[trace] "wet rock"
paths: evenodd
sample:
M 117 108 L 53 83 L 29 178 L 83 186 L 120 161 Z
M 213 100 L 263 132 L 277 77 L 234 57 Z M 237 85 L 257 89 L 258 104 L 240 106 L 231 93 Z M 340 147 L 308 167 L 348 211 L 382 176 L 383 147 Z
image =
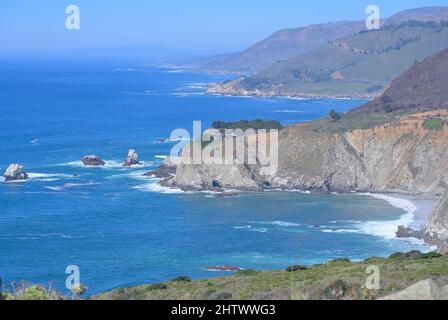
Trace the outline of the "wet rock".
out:
M 161 179 L 171 178 L 175 175 L 176 171 L 176 167 L 171 166 L 164 164 L 155 170 L 143 174 L 143 176 L 154 177 Z
M 13 181 L 24 180 L 28 179 L 28 175 L 25 171 L 23 166 L 19 164 L 11 164 L 7 169 L 5 173 L 4 174 L 5 181 Z
M 135 150 L 133 149 L 129 149 L 127 158 L 126 158 L 124 163 L 123 166 L 125 167 L 129 167 L 134 165 L 138 165 L 139 163 L 139 157 Z
M 396 236 L 399 238 L 413 238 L 422 239 L 424 236 L 424 232 L 422 229 L 421 231 L 415 230 L 411 228 L 408 228 L 404 226 L 399 226 Z
M 234 197 L 240 195 L 236 192 L 224 191 L 225 192 L 218 193 L 214 195 L 215 198 L 219 198 Z
M 105 162 L 98 156 L 94 155 L 90 155 L 88 156 L 84 156 L 82 160 L 81 160 L 85 166 L 104 166 L 105 164 Z

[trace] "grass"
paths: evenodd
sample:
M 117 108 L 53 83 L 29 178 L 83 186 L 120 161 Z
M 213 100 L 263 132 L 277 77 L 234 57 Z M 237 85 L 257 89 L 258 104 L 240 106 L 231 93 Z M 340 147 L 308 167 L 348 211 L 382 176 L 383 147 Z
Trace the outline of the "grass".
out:
M 339 259 L 307 268 L 297 265 L 281 271 L 260 271 L 250 270 L 239 272 L 232 276 L 186 282 L 172 281 L 157 285 L 161 289 L 154 289 L 154 285 L 146 285 L 116 290 L 99 295 L 93 298 L 122 300 L 133 299 L 185 299 L 189 300 L 202 299 L 222 300 L 231 299 L 243 300 L 260 299 L 362 299 L 375 299 L 407 287 L 418 281 L 437 275 L 448 275 L 448 256 L 441 256 L 435 253 L 425 254 L 414 251 L 409 253 L 397 253 L 388 258 L 381 258 L 373 257 L 361 262 L 351 262 L 347 259 Z M 368 275 L 365 270 L 371 265 L 378 266 L 380 272 L 381 290 L 368 290 L 365 286 Z
M 437 118 L 431 118 L 433 119 L 428 119 L 423 123 L 423 127 L 428 130 L 433 130 L 438 131 L 443 130 L 444 124 L 445 126 L 445 122 L 443 119 Z
M 316 132 L 329 133 L 342 133 L 358 129 L 368 129 L 380 125 L 387 123 L 392 123 L 398 121 L 404 114 L 386 113 L 380 113 L 376 114 L 356 115 L 342 114 L 339 120 L 335 121 L 331 119 L 323 119 L 315 121 L 309 123 L 309 127 L 312 131 Z
M 278 120 L 270 120 L 256 119 L 254 120 L 242 120 L 234 122 L 214 121 L 212 127 L 215 129 L 221 130 L 223 133 L 225 129 L 231 129 L 233 130 L 240 129 L 244 131 L 250 129 L 258 130 L 263 129 L 269 130 L 274 129 L 280 130 L 283 127 Z

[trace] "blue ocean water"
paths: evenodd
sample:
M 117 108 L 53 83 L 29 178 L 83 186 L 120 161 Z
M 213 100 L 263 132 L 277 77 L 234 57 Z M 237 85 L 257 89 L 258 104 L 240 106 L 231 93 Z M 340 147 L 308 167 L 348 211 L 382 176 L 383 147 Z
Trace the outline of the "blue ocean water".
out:
M 5 284 L 20 280 L 44 284 L 51 283 L 63 292 L 66 277 L 65 270 L 68 265 L 78 265 L 81 271 L 81 281 L 89 287 L 89 294 L 117 287 L 163 281 L 182 275 L 198 278 L 216 276 L 224 273 L 206 271 L 206 266 L 231 265 L 245 268 L 266 269 L 283 268 L 292 264 L 313 264 L 340 257 L 358 259 L 416 248 L 415 244 L 393 239 L 387 227 L 395 224 L 409 209 L 409 204 L 395 200 L 395 207 L 387 201 L 366 195 L 313 195 L 294 192 L 243 193 L 236 197 L 218 198 L 206 193 L 186 194 L 158 187 L 154 181 L 140 175 L 161 163 L 161 156 L 168 154 L 172 145 L 158 141 L 168 138 L 173 129 L 184 128 L 191 132 L 193 120 L 201 120 L 205 129 L 213 120 L 276 119 L 285 124 L 315 119 L 324 115 L 331 109 L 343 112 L 360 104 L 364 101 L 344 100 L 298 100 L 278 98 L 266 99 L 213 96 L 204 95 L 206 83 L 224 80 L 229 77 L 196 73 L 184 70 L 144 67 L 141 63 L 79 60 L 0 60 L 0 113 L 2 117 L 0 128 L 0 172 L 4 171 L 10 163 L 23 163 L 32 178 L 26 182 L 10 183 L 0 182 L 0 276 Z M 120 166 L 129 148 L 136 148 L 145 165 L 135 168 L 124 168 Z M 87 154 L 96 154 L 108 161 L 104 168 L 85 168 L 80 165 L 80 158 Z

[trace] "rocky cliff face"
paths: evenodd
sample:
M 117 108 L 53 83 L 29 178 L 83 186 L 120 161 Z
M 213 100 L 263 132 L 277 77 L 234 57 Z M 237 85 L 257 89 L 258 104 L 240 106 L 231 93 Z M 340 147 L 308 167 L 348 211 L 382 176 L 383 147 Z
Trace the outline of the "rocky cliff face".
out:
M 165 183 L 188 190 L 209 190 L 217 188 L 231 188 L 249 190 L 259 190 L 269 188 L 294 189 L 319 192 L 340 191 L 370 191 L 443 194 L 448 186 L 448 160 L 446 156 L 448 149 L 448 125 L 436 130 L 424 128 L 426 121 L 435 117 L 448 121 L 448 110 L 426 112 L 403 117 L 397 122 L 384 124 L 367 129 L 358 129 L 341 133 L 315 132 L 312 123 L 288 127 L 281 131 L 279 141 L 279 168 L 274 176 L 262 176 L 259 171 L 260 166 L 236 165 L 191 165 L 183 164 L 178 166 L 176 176 Z
M 429 219 L 426 229 L 426 238 L 431 241 L 435 240 L 435 244 L 439 245 L 441 253 L 448 254 L 448 191 L 433 212 Z

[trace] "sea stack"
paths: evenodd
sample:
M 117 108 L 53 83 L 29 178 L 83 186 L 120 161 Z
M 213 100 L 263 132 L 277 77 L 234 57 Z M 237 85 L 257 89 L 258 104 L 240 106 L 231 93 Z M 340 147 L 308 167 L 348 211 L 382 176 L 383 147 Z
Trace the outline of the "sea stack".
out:
M 4 175 L 5 181 L 15 181 L 24 180 L 28 179 L 28 176 L 24 169 L 23 165 L 17 164 L 11 164 L 7 169 Z
M 105 162 L 98 156 L 94 155 L 90 155 L 88 156 L 84 156 L 82 160 L 81 160 L 85 166 L 104 166 L 105 164 Z
M 125 167 L 129 167 L 134 165 L 138 165 L 139 163 L 139 159 L 138 155 L 134 149 L 129 149 L 128 155 L 123 165 Z

